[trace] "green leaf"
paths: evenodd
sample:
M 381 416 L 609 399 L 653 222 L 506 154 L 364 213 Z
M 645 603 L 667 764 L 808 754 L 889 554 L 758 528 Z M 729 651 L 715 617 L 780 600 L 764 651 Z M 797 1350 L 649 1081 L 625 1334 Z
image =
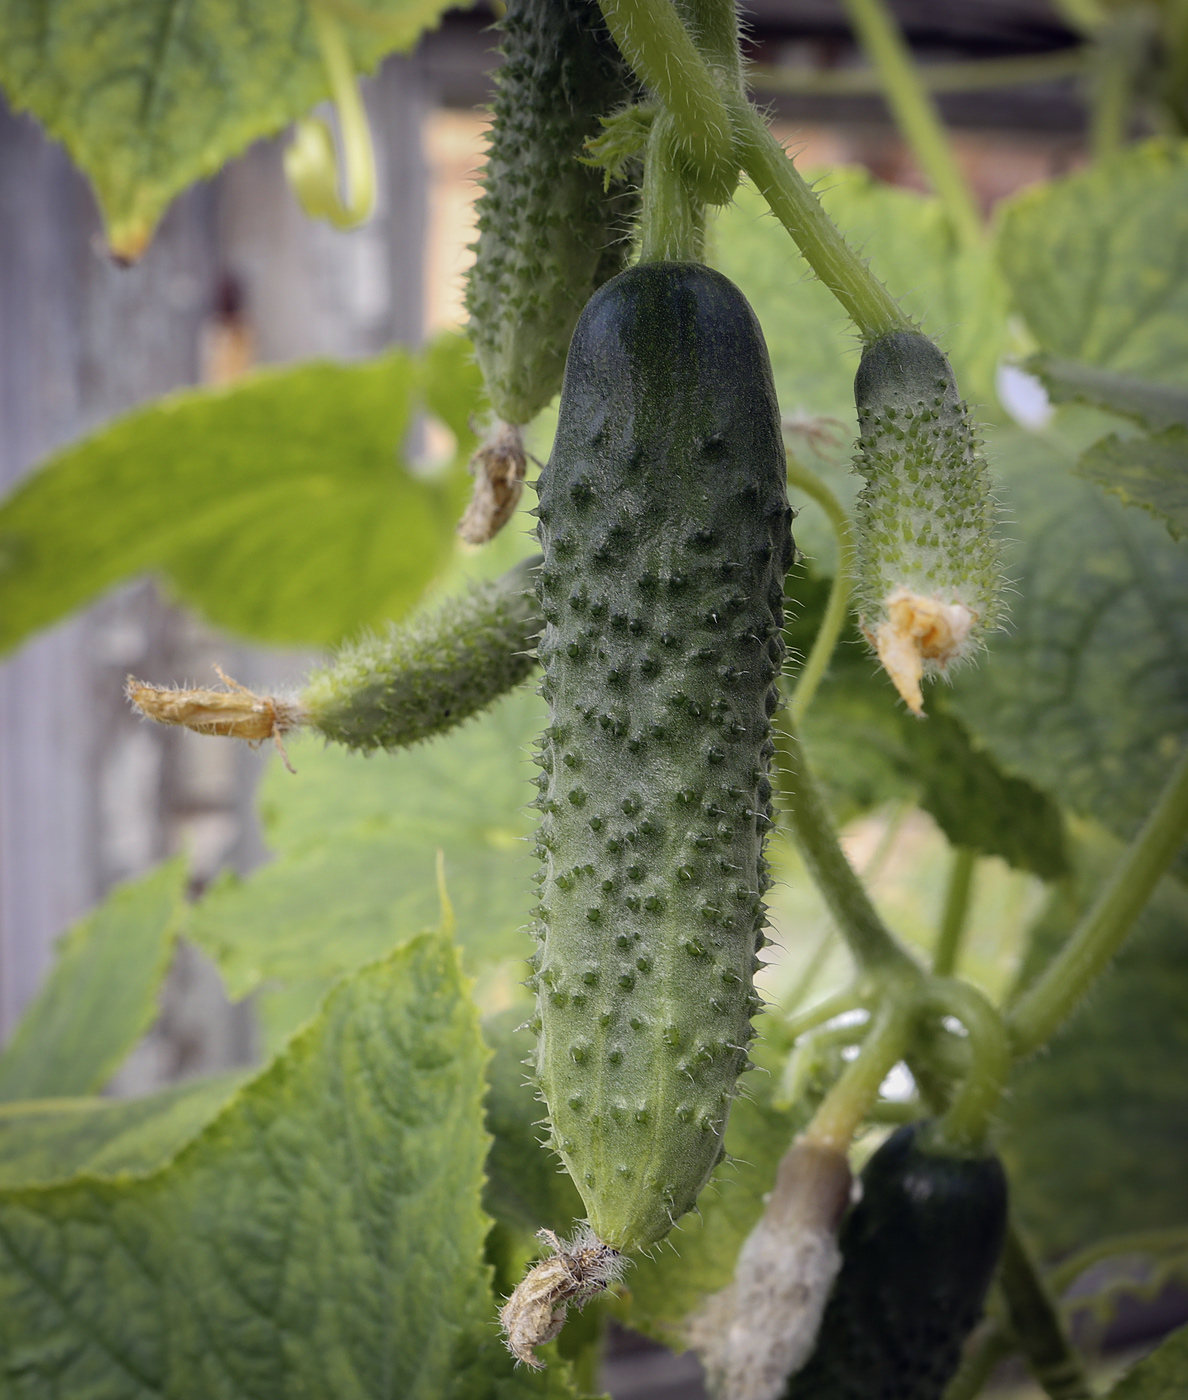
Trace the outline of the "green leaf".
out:
M 1122 506 L 1069 473 L 1086 446 L 1101 435 L 1101 417 L 1088 410 L 1065 407 L 1045 434 L 999 428 L 990 437 L 991 456 L 1004 476 L 1009 540 L 1006 571 L 1015 589 L 1009 628 L 992 639 L 989 654 L 953 678 L 952 708 L 1006 771 L 1048 790 L 1066 807 L 1097 818 L 1119 834 L 1130 836 L 1154 800 L 1188 729 L 1188 558 L 1157 522 Z
M 413 603 L 450 554 L 460 500 L 458 479 L 428 480 L 411 474 L 400 456 L 417 404 L 423 375 L 417 360 L 401 350 L 369 363 L 347 366 L 316 364 L 255 374 L 230 388 L 182 392 L 122 418 L 53 458 L 0 505 L 0 648 L 8 648 L 128 576 L 152 569 L 163 570 L 179 594 L 217 624 L 260 639 L 297 644 L 332 643 L 353 629 L 397 616 Z
M 1024 191 L 1006 206 L 1000 218 L 999 259 L 1016 304 L 1042 349 L 1064 358 L 1169 383 L 1184 383 L 1188 368 L 1188 143 L 1168 140 L 1147 142 L 1060 180 Z
M 12 1103 L 0 1107 L 0 1187 L 49 1184 L 83 1175 L 112 1177 L 127 1173 L 145 1175 L 165 1163 L 208 1124 L 247 1077 L 243 1073 L 190 1081 L 160 1092 L 135 1099 L 46 1099 Z
M 482 1251 L 486 1222 L 478 1203 L 486 1145 L 481 1106 L 485 1052 L 455 953 L 439 936 L 419 938 L 335 988 L 319 1017 L 170 1163 L 146 1179 L 96 1180 L 0 1192 L 0 1346 L 9 1379 L 25 1394 L 192 1397 L 399 1396 L 414 1400 L 541 1393 L 543 1386 L 523 1386 L 499 1353 Z
M 270 0 L 269 5 L 245 7 L 219 3 L 183 7 L 163 0 L 117 0 L 114 4 L 88 0 L 5 0 L 0 7 L 0 81 L 13 107 L 31 111 L 90 178 L 102 209 L 113 253 L 128 260 L 140 256 L 168 202 L 194 181 L 213 175 L 225 161 L 261 136 L 273 134 L 329 95 L 329 85 L 305 0 Z M 409 50 L 423 30 L 436 22 L 447 0 L 339 0 L 328 9 L 342 23 L 355 68 L 370 71 L 386 53 Z
M 1188 1224 L 1184 1164 L 1188 1156 L 1188 967 L 1183 950 L 1188 894 L 1179 883 L 1165 879 L 1140 920 L 1134 934 L 1090 1000 L 1057 1035 L 1044 1053 L 1018 1066 L 1003 1104 L 1002 1150 L 1011 1174 L 1013 1199 L 1030 1236 L 1049 1260 L 1110 1235 Z M 1117 856 L 1118 844 L 1100 837 L 1080 845 L 1076 894 L 1066 893 L 1038 924 L 1025 966 L 1024 985 L 1058 949 L 1079 915 L 1086 909 Z
M 99 906 L 64 935 L 52 972 L 0 1056 L 0 1101 L 84 1095 L 102 1088 L 156 1017 L 158 991 L 169 966 L 180 917 L 187 870 L 183 858 L 164 863 L 139 881 L 118 885 Z
M 1041 379 L 1053 403 L 1078 403 L 1134 419 L 1151 432 L 1177 425 L 1188 428 L 1188 392 L 1163 384 L 1040 353 L 1026 361 L 1026 369 Z
M 1188 1327 L 1184 1327 L 1169 1336 L 1155 1351 L 1132 1368 L 1110 1391 L 1108 1400 L 1180 1400 L 1184 1393 L 1185 1378 L 1188 1374 Z
M 1075 472 L 1118 497 L 1125 505 L 1141 507 L 1162 520 L 1173 537 L 1179 539 L 1188 534 L 1188 429 L 1175 425 L 1147 438 L 1122 438 L 1114 434 L 1096 443 L 1081 458 Z
M 522 931 L 531 901 L 530 862 L 524 838 L 532 826 L 526 808 L 532 794 L 528 748 L 544 722 L 544 704 L 530 692 L 511 695 L 478 720 L 448 736 L 395 755 L 364 757 L 308 739 L 290 746 L 296 776 L 273 764 L 261 791 L 267 838 L 279 859 L 245 879 L 228 878 L 216 884 L 193 911 L 186 932 L 217 961 L 231 996 L 241 997 L 271 979 L 308 986 L 297 998 L 296 1015 L 307 1009 L 317 981 L 349 971 L 390 948 L 396 939 L 440 921 L 435 854 L 443 850 L 447 883 L 468 965 L 475 969 L 528 955 L 528 941 Z

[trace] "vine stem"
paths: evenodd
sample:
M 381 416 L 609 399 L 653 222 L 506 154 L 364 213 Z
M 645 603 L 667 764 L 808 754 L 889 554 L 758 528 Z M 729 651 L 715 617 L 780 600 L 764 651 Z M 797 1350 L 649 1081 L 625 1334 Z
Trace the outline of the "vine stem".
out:
M 823 797 L 818 788 L 795 730 L 786 725 L 777 735 L 778 776 L 788 822 L 800 853 L 860 969 L 880 979 L 889 975 L 917 979 L 923 976 L 915 962 L 886 928 L 839 843 Z
M 998 1363 L 1019 1349 L 1017 1341 L 999 1319 L 992 1319 L 986 1323 L 980 1333 L 976 1333 L 963 1356 L 959 1367 L 944 1393 L 943 1400 L 973 1400 L 982 1393 L 985 1384 Z
M 1052 81 L 1082 73 L 1086 69 L 1090 46 L 1084 45 L 1051 53 L 1019 55 L 1002 58 L 933 63 L 916 67 L 918 79 L 928 93 L 966 92 L 997 89 Z M 847 68 L 812 70 L 789 69 L 765 65 L 752 65 L 747 74 L 749 86 L 755 91 L 825 96 L 853 96 L 876 95 L 883 91 L 882 75 L 875 68 Z
M 1059 1297 L 1089 1268 L 1104 1259 L 1137 1254 L 1158 1255 L 1173 1251 L 1188 1251 L 1188 1228 L 1136 1232 L 1112 1236 L 1096 1242 L 1064 1260 L 1046 1275 L 1046 1285 L 1053 1294 Z
M 640 261 L 699 261 L 702 255 L 704 236 L 704 205 L 689 189 L 678 166 L 676 134 L 671 116 L 667 111 L 660 113 L 652 123 L 646 152 L 640 222 Z
M 846 310 L 865 341 L 870 342 L 893 331 L 914 329 L 913 323 L 853 249 L 847 243 L 759 113 L 749 105 L 737 115 L 736 124 L 739 136 L 742 166 L 778 220 L 792 236 L 810 267 Z
M 1015 1223 L 1012 1219 L 1008 1224 L 1000 1268 L 1000 1278 L 1011 1328 L 1034 1376 L 1052 1400 L 1092 1400 L 1092 1392 L 1080 1359 L 1072 1347 L 1055 1304 Z
M 922 81 L 899 26 L 883 0 L 844 0 L 846 10 L 865 50 L 879 74 L 885 96 L 899 128 L 944 207 L 959 243 L 966 247 L 975 246 L 983 236 L 983 222 L 975 198 L 958 163 L 939 111 Z
M 879 1089 L 887 1075 L 903 1056 L 909 1039 L 914 1006 L 910 997 L 889 996 L 874 1015 L 858 1055 L 850 1062 L 822 1101 L 802 1137 L 801 1141 L 844 1154 L 871 1106 L 877 1100 Z
M 610 33 L 638 77 L 654 92 L 671 115 L 681 148 L 703 177 L 712 182 L 729 181 L 731 166 L 737 174 L 731 112 L 723 94 L 671 0 L 598 0 Z
M 834 576 L 826 607 L 812 647 L 798 678 L 789 701 L 792 724 L 798 728 L 825 674 L 846 622 L 856 555 L 849 518 L 835 495 L 821 479 L 802 465 L 789 453 L 787 457 L 788 480 L 790 485 L 802 491 L 820 507 L 830 521 L 837 542 L 838 554 Z
M 1077 926 L 1061 950 L 1015 1005 L 1008 1020 L 1015 1056 L 1025 1056 L 1043 1045 L 1082 1001 L 1117 952 L 1188 834 L 1188 749 L 1186 745 L 1157 804 L 1123 856 L 1094 906 Z
M 938 1146 L 962 1152 L 979 1149 L 986 1138 L 990 1118 L 999 1104 L 1012 1064 L 1009 1042 L 1002 1018 L 985 997 L 970 984 L 957 979 L 933 977 L 928 980 L 919 994 L 918 1005 L 922 1012 L 955 1017 L 966 1030 L 969 1042 L 970 1060 L 968 1071 L 945 1112 L 937 1121 L 932 1131 Z
M 955 972 L 962 939 L 967 927 L 977 855 L 971 848 L 959 847 L 954 850 L 939 933 L 933 956 L 933 975 L 947 978 Z

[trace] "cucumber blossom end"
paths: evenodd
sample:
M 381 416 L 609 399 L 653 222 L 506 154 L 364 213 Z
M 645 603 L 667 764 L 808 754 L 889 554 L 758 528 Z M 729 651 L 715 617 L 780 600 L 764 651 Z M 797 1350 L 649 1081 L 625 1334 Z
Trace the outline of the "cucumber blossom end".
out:
M 1004 618 L 1001 548 L 996 531 L 998 512 L 989 471 L 947 359 L 925 334 L 898 330 L 867 345 L 854 382 L 859 428 L 855 470 L 865 478 L 855 511 L 858 558 L 858 596 L 861 627 L 912 712 L 923 713 L 922 680 L 974 655 Z
M 627 1262 L 623 1255 L 606 1245 L 586 1226 L 571 1241 L 563 1241 L 550 1230 L 541 1229 L 537 1235 L 551 1252 L 530 1270 L 505 1303 L 499 1315 L 506 1344 L 516 1359 L 533 1369 L 543 1369 L 543 1364 L 535 1354 L 535 1348 L 553 1340 L 564 1326 L 569 1305 L 581 1307 L 620 1277 Z

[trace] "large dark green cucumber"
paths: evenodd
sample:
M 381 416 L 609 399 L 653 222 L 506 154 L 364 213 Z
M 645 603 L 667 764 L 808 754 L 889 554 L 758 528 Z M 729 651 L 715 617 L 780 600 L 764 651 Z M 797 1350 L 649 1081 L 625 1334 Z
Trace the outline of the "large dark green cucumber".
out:
M 577 1184 L 598 1238 L 619 1250 L 647 1248 L 692 1206 L 720 1155 L 727 1115 L 751 1034 L 752 974 L 765 923 L 763 840 L 770 818 L 770 732 L 782 659 L 783 581 L 792 549 L 779 419 L 767 352 L 757 320 L 739 289 L 719 274 L 698 264 L 653 263 L 627 271 L 598 291 L 582 314 L 570 348 L 554 450 L 539 482 L 543 690 L 552 710 L 540 753 L 542 886 L 534 976 L 539 1008 L 538 1069 L 558 1150 Z
M 844 1220 L 839 1240 L 843 1264 L 825 1313 L 815 1349 L 805 1367 L 790 1381 L 787 1400 L 939 1400 L 958 1365 L 963 1342 L 979 1319 L 1005 1237 L 1008 1184 L 997 1156 L 942 1156 L 927 1149 L 924 1123 L 899 1128 L 876 1152 L 861 1174 L 862 1196 Z
M 599 120 L 635 96 L 636 85 L 605 27 L 596 0 L 510 0 L 502 21 L 504 63 L 500 66 L 482 195 L 478 204 L 479 237 L 466 295 L 470 333 L 496 414 L 511 424 L 526 424 L 560 389 L 569 338 L 579 313 L 593 292 L 626 265 L 638 191 L 625 185 L 606 193 L 603 171 L 581 164 L 585 141 L 601 132 Z

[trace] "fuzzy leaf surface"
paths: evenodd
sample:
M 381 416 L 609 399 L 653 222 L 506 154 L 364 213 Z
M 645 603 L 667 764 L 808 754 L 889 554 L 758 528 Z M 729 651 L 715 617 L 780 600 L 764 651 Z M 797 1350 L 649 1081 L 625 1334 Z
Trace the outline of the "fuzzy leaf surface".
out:
M 1183 933 L 1188 914 L 1188 894 L 1178 882 L 1165 879 L 1139 921 L 1136 930 L 1093 995 L 1057 1035 L 1044 1053 L 1018 1066 L 1003 1104 L 1002 1151 L 1010 1171 L 1015 1204 L 1027 1229 L 1047 1259 L 1115 1234 L 1188 1224 L 1188 965 L 1183 954 Z M 1054 954 L 1118 856 L 1118 844 L 1101 837 L 1079 850 L 1076 898 L 1057 904 L 1037 926 L 1024 970 L 1024 982 Z
M 1184 1327 L 1169 1336 L 1152 1354 L 1141 1361 L 1124 1375 L 1109 1392 L 1108 1400 L 1176 1400 L 1183 1395 L 1185 1378 L 1188 1374 L 1188 1327 Z
M 238 6 L 219 0 L 187 7 L 168 0 L 47 0 L 5 0 L 0 6 L 0 81 L 13 108 L 31 111 L 91 180 L 103 214 L 112 251 L 127 260 L 140 256 L 168 202 L 194 181 L 209 177 L 253 140 L 276 132 L 330 94 L 308 7 L 299 0 L 273 0 L 268 5 Z M 386 53 L 409 50 L 423 30 L 437 22 L 447 0 L 354 0 L 330 10 L 342 23 L 355 68 L 370 71 Z
M 456 473 L 429 480 L 412 473 L 403 459 L 403 444 L 421 398 L 424 372 L 418 360 L 399 349 L 371 362 L 348 366 L 319 363 L 257 373 L 226 389 L 184 391 L 118 419 L 93 436 L 63 450 L 21 483 L 0 507 L 0 649 L 7 649 L 124 579 L 150 569 L 163 572 L 179 595 L 219 626 L 259 639 L 292 644 L 331 644 L 358 627 L 397 617 L 415 601 L 450 554 L 462 487 Z
M 1116 433 L 1096 443 L 1084 453 L 1075 469 L 1076 473 L 1110 492 L 1126 505 L 1141 507 L 1163 521 L 1174 538 L 1181 539 L 1188 533 L 1188 429 L 1173 426 L 1151 436 L 1122 439 Z
M 1188 371 L 1188 142 L 1151 141 L 1062 179 L 1031 188 L 1011 200 L 1001 215 L 998 244 L 1000 263 L 1017 306 L 1042 349 L 1054 355 L 1166 383 L 1186 383 Z
M 156 1017 L 158 992 L 169 966 L 180 921 L 187 868 L 184 858 L 164 863 L 142 879 L 117 886 L 97 908 L 71 928 L 60 941 L 55 966 L 0 1056 L 0 1101 L 86 1095 L 101 1089 Z
M 474 969 L 527 954 L 528 942 L 522 931 L 530 902 L 531 860 L 523 838 L 531 827 L 526 805 L 532 794 L 528 746 L 544 723 L 542 703 L 531 693 L 517 692 L 476 721 L 442 738 L 395 755 L 365 757 L 309 739 L 291 745 L 296 777 L 273 764 L 264 782 L 261 798 L 268 842 L 279 858 L 247 878 L 221 880 L 194 909 L 186 932 L 217 961 L 232 997 L 241 997 L 271 978 L 288 984 L 335 977 L 388 950 L 397 938 L 440 921 L 435 853 L 444 852 L 447 885 L 469 966 Z
M 1156 520 L 1122 505 L 1071 474 L 1085 447 L 1100 437 L 1102 418 L 1088 410 L 1065 408 L 1049 431 L 1038 435 L 1018 429 L 996 429 L 989 444 L 1004 481 L 1009 523 L 1006 571 L 1015 588 L 1009 629 L 992 638 L 988 655 L 954 677 L 951 708 L 1006 771 L 1048 790 L 1063 804 L 1127 837 L 1147 813 L 1188 730 L 1188 558 Z
M 482 1250 L 486 1224 L 479 1205 L 485 1141 L 481 1104 L 486 1054 L 453 950 L 440 937 L 427 935 L 338 986 L 315 1021 L 175 1159 L 150 1177 L 0 1191 L 0 1352 L 13 1394 L 124 1397 L 279 1397 L 299 1393 L 362 1397 L 474 1397 L 518 1393 L 508 1365 L 502 1390 Z
M 0 1187 L 49 1184 L 82 1175 L 111 1177 L 126 1172 L 142 1176 L 160 1166 L 203 1130 L 247 1077 L 243 1074 L 226 1074 L 215 1078 L 188 1081 L 160 1092 L 133 1099 L 96 1098 L 46 1099 L 12 1103 L 0 1108 Z

